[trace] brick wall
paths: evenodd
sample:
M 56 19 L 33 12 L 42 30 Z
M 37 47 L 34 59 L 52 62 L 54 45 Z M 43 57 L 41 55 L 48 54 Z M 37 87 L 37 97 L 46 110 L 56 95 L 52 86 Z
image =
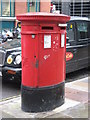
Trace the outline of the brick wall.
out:
M 19 15 L 17 14 L 22 14 L 27 12 L 27 0 L 15 0 L 15 16 Z M 15 26 L 17 26 L 17 20 L 15 23 Z
M 26 13 L 27 11 L 27 0 L 22 1 L 24 0 L 21 1 L 19 0 L 15 0 L 15 16 L 17 16 L 19 14 Z
M 40 0 L 40 12 L 50 12 L 51 0 Z
M 27 12 L 27 0 L 15 0 L 15 16 L 19 15 L 17 14 L 22 14 Z M 51 0 L 40 0 L 40 12 L 50 12 Z M 16 24 L 17 26 L 17 21 Z
M 26 13 L 27 11 L 27 0 L 15 0 L 15 16 L 19 14 Z M 51 0 L 40 0 L 40 12 L 50 12 Z

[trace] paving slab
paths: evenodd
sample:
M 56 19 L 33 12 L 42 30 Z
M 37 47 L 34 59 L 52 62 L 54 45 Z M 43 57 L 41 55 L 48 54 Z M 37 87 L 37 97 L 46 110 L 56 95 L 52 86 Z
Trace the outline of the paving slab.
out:
M 66 82 L 65 91 L 65 102 L 62 106 L 58 107 L 55 109 L 51 111 L 46 112 L 32 113 L 25 112 L 21 110 L 21 96 L 17 96 L 16 98 L 12 98 L 12 99 L 0 102 L 0 111 L 2 111 L 2 117 L 5 118 L 87 118 L 89 117 L 88 102 L 88 89 L 87 91 L 88 85 L 88 79 L 86 78 L 84 79 L 78 80 L 73 82 L 67 83 Z
M 55 114 L 59 112 L 63 111 L 69 108 L 71 108 L 81 103 L 79 103 L 79 102 L 67 99 L 65 99 L 65 104 L 64 104 L 61 106 L 51 111 L 47 112 L 34 113 L 30 113 L 24 112 L 21 110 L 21 97 L 17 97 L 19 98 L 15 98 L 4 103 L 3 101 L 2 106 L 2 111 L 7 114 L 11 116 L 13 116 L 17 118 L 44 118 L 50 115 Z
M 3 112 L 2 113 L 2 118 L 13 118 L 15 117 L 7 113 Z
M 76 106 L 68 109 L 64 111 L 63 112 L 65 113 L 60 112 L 52 115 L 47 118 L 61 118 L 59 117 L 66 118 L 88 118 L 89 117 L 88 114 L 88 104 L 83 105 L 85 104 L 80 104 Z
M 88 92 L 89 88 L 89 80 L 87 76 L 86 78 L 85 78 L 71 82 L 66 84 L 65 86 L 69 88 L 75 89 L 76 91 L 76 89 L 82 91 Z M 84 84 L 84 85 L 83 86 L 83 84 Z
M 65 97 L 73 100 L 85 103 L 89 102 L 88 101 L 88 92 L 82 91 L 76 89 L 76 90 L 71 88 L 67 88 L 66 86 L 65 90 L 66 92 L 65 93 Z
M 88 103 L 84 104 L 80 104 L 76 106 L 73 108 L 69 108 L 69 109 L 64 111 L 64 114 L 68 114 L 68 116 L 71 116 L 73 118 L 88 118 L 89 117 L 88 114 Z

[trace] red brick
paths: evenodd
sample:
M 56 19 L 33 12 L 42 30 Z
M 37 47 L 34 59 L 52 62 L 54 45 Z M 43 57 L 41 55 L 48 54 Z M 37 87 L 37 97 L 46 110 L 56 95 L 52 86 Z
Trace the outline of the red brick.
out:
M 50 12 L 51 0 L 45 0 L 47 1 L 43 0 L 40 0 L 40 12 Z
M 24 1 L 24 2 L 20 2 L 16 1 L 15 4 L 15 16 L 19 15 L 17 14 L 22 14 L 27 12 L 27 4 L 27 0 Z M 26 2 L 25 2 L 25 1 L 26 1 Z

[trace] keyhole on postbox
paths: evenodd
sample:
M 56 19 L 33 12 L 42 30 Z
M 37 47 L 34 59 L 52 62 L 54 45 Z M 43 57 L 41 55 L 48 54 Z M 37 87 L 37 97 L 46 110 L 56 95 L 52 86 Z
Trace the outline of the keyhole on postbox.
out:
M 36 56 L 33 57 L 36 58 Z

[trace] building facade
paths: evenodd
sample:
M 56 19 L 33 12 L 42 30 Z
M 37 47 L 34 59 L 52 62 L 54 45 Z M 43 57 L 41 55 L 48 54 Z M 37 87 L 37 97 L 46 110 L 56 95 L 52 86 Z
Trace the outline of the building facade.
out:
M 56 10 L 59 10 L 60 12 L 61 13 L 66 14 L 71 16 L 75 16 L 86 17 L 90 18 L 90 0 L 51 0 L 52 4 L 54 4 L 56 6 Z
M 10 28 L 14 27 L 15 15 L 15 4 L 14 0 L 0 0 L 0 29 L 3 29 L 1 28 L 6 29 L 7 28 L 12 29 Z
M 18 14 L 22 14 L 28 12 L 51 12 L 51 6 L 52 4 L 55 5 L 56 10 L 59 10 L 60 12 L 61 13 L 72 16 L 77 16 L 86 17 L 90 18 L 90 0 L 66 0 L 68 1 L 64 0 L 0 0 L 0 30 L 7 29 L 11 29 L 15 27 L 17 22 L 16 21 L 16 17 Z
M 50 10 L 51 0 L 47 0 L 46 2 L 42 0 L 0 0 L 0 30 L 7 29 L 13 29 L 15 27 L 17 22 L 16 21 L 16 17 L 18 14 L 22 14 L 28 12 L 50 12 Z

